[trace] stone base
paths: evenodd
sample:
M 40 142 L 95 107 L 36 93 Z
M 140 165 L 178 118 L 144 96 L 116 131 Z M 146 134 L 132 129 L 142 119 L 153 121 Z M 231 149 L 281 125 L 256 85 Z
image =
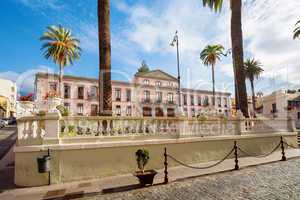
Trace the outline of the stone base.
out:
M 165 146 L 168 153 L 183 162 L 188 164 L 205 162 L 222 159 L 233 147 L 235 141 L 246 151 L 255 154 L 264 154 L 272 150 L 279 142 L 281 135 L 290 145 L 297 145 L 297 133 L 284 133 L 280 134 L 262 134 L 252 135 L 193 138 L 167 139 L 112 142 L 91 143 L 59 144 L 29 146 L 25 147 L 23 146 L 15 147 L 15 184 L 19 186 L 36 186 L 48 184 L 48 173 L 42 174 L 38 173 L 37 158 L 47 154 L 47 149 L 50 148 L 51 162 L 51 184 L 82 180 L 99 178 L 109 176 L 119 175 L 133 172 L 137 170 L 137 166 L 135 158 L 135 152 L 140 148 L 144 148 L 148 150 L 150 154 L 150 159 L 146 169 L 162 169 L 164 160 L 163 154 Z M 169 161 L 169 167 L 176 166 L 176 163 Z

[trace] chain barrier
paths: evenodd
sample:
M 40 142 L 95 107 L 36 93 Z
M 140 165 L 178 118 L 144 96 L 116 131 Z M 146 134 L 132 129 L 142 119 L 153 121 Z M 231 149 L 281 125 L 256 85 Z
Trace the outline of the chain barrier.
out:
M 286 145 L 288 145 L 286 146 L 294 149 L 298 149 L 298 148 L 293 146 L 289 144 L 285 141 L 282 142 Z
M 239 151 L 246 155 L 246 156 L 258 158 L 263 158 L 268 156 L 272 154 L 280 147 L 281 143 L 280 141 L 278 144 L 273 150 L 266 154 L 262 155 L 257 155 L 250 153 L 248 153 L 240 147 L 238 146 Z
M 285 151 L 284 144 L 288 146 L 288 147 L 295 148 L 287 143 L 288 142 L 284 141 L 282 136 L 281 135 L 280 142 L 275 147 L 273 150 L 268 153 L 263 155 L 257 155 L 249 153 L 244 150 L 240 147 L 238 146 L 236 141 L 234 141 L 234 147 L 228 152 L 224 158 L 217 162 L 211 165 L 203 167 L 199 167 L 193 166 L 186 164 L 183 162 L 176 159 L 176 158 L 169 154 L 167 154 L 167 150 L 165 147 L 164 152 L 164 164 L 165 168 L 164 172 L 165 176 L 164 179 L 164 183 L 167 184 L 168 182 L 168 158 L 172 159 L 172 160 L 181 165 L 188 168 L 195 169 L 206 169 L 214 167 L 220 164 L 226 160 L 233 152 L 234 154 L 235 170 L 237 170 L 239 169 L 238 152 L 239 151 L 247 156 L 252 157 L 261 158 L 266 157 L 274 153 L 277 149 L 281 148 L 282 159 L 280 160 L 285 161 L 286 161 Z
M 224 158 L 217 162 L 211 165 L 203 167 L 197 167 L 186 164 L 178 160 L 172 156 L 168 154 L 167 153 L 167 157 L 171 158 L 173 160 L 181 165 L 182 165 L 189 168 L 196 169 L 206 169 L 214 167 L 223 162 L 233 153 L 234 149 L 233 147 L 232 150 L 227 154 L 226 155 Z

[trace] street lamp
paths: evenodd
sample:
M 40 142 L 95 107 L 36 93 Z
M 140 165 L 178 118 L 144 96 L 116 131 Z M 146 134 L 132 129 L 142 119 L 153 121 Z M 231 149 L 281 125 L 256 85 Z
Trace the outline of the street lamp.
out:
M 179 106 L 178 110 L 178 114 L 182 115 L 183 113 L 181 102 L 181 94 L 180 77 L 180 69 L 179 52 L 179 46 L 178 31 L 176 30 L 174 37 L 171 43 L 170 42 L 170 46 L 174 47 L 176 44 L 177 54 L 177 72 L 178 78 L 177 76 L 178 84 L 178 92 L 177 90 L 178 96 L 178 102 Z

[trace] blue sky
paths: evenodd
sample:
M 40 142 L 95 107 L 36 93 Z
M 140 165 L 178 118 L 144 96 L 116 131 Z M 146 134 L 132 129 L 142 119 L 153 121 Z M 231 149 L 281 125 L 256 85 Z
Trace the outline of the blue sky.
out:
M 219 43 L 230 49 L 230 15 L 228 2 L 224 1 L 223 13 L 216 14 L 203 7 L 200 0 L 189 0 L 185 1 L 179 0 L 111 0 L 112 58 L 112 75 L 115 80 L 130 80 L 143 59 L 153 69 L 159 68 L 176 76 L 176 55 L 175 49 L 168 46 L 176 29 L 179 31 L 181 60 L 181 70 L 184 87 L 211 89 L 211 83 L 210 79 L 211 75 L 210 69 L 202 65 L 199 59 L 199 54 L 206 44 Z M 40 48 L 42 43 L 38 40 L 46 26 L 60 24 L 72 30 L 73 34 L 80 39 L 83 50 L 81 59 L 73 65 L 65 67 L 65 73 L 75 75 L 91 77 L 97 77 L 98 69 L 97 6 L 97 0 L 1 0 L 0 5 L 0 23 L 1 27 L 0 36 L 1 47 L 0 52 L 0 76 L 16 81 L 21 91 L 27 92 L 33 89 L 33 74 L 39 71 L 47 71 L 54 72 L 58 69 L 52 62 L 43 58 Z M 300 7 L 300 1 L 292 0 L 287 3 L 281 0 L 244 0 L 243 15 L 243 23 L 245 58 L 255 57 L 263 63 L 265 72 L 256 85 L 257 90 L 267 93 L 273 90 L 288 87 L 297 88 L 300 81 L 299 53 L 300 49 L 300 40 L 296 41 L 292 40 L 292 32 L 295 22 L 300 19 L 296 9 Z M 217 89 L 233 92 L 233 82 L 231 62 L 231 58 L 223 58 L 217 66 L 216 73 Z

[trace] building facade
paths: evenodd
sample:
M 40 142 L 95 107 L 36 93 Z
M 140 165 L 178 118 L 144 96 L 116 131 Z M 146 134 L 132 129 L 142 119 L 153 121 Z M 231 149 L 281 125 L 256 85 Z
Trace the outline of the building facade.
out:
M 297 128 L 300 128 L 300 90 L 296 91 L 286 90 L 279 90 L 274 92 L 269 95 L 262 97 L 263 110 L 263 114 L 265 117 L 274 118 L 282 118 L 291 117 L 295 120 Z
M 16 110 L 17 92 L 17 88 L 16 83 L 13 82 L 9 80 L 4 79 L 0 79 L 0 101 L 1 113 L 0 117 L 3 118 L 7 118 L 15 116 Z
M 174 117 L 178 110 L 178 83 L 176 78 L 160 70 L 155 70 L 136 74 L 131 82 L 117 81 L 112 81 L 113 116 L 145 116 L 168 117 Z M 66 75 L 63 79 L 64 90 L 63 99 L 65 107 L 69 109 L 71 115 L 89 115 L 93 116 L 98 114 L 98 80 L 89 78 L 70 76 Z M 201 113 L 212 109 L 212 91 L 187 89 L 183 88 L 181 94 L 183 110 L 186 116 L 191 117 L 195 117 Z M 36 102 L 43 102 L 48 92 L 58 92 L 58 75 L 39 73 L 36 75 L 35 86 Z M 215 109 L 219 114 L 230 115 L 230 93 L 216 92 L 216 102 Z

